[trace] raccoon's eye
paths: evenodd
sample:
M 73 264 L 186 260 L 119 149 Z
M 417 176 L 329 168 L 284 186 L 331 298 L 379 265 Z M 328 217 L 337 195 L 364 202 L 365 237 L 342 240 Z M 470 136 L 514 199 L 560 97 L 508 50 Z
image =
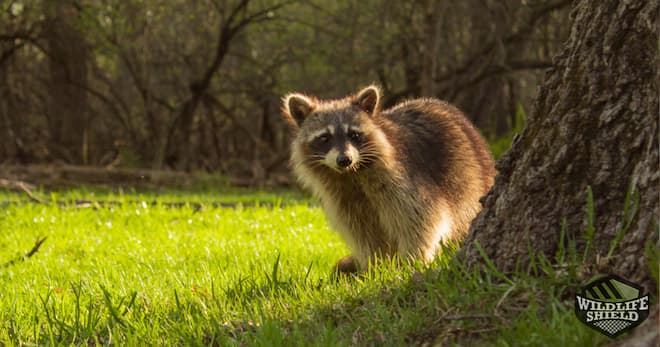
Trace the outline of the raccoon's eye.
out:
M 315 139 L 315 142 L 322 144 L 323 144 L 327 143 L 330 139 L 330 136 L 328 134 L 324 134 L 319 136 Z
M 349 139 L 354 141 L 358 142 L 362 140 L 362 134 L 359 132 L 353 131 L 349 131 L 348 134 Z

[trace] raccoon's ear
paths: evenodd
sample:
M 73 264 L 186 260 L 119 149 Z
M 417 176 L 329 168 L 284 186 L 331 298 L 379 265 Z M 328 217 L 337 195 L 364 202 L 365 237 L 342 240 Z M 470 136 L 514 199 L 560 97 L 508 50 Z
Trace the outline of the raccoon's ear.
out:
M 372 85 L 363 89 L 359 92 L 355 98 L 354 103 L 356 105 L 365 112 L 370 115 L 372 115 L 379 109 L 380 95 L 380 91 L 377 86 Z
M 284 103 L 283 108 L 283 113 L 286 120 L 293 125 L 299 127 L 307 116 L 313 111 L 316 106 L 314 101 L 305 96 L 301 94 L 289 94 L 283 99 Z

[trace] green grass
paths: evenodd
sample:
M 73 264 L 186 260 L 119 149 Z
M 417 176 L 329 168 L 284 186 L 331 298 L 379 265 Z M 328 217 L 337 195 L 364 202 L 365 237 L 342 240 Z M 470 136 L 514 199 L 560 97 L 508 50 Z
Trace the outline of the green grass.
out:
M 492 134 L 484 134 L 488 141 L 487 141 L 492 154 L 495 159 L 498 160 L 511 148 L 514 137 L 522 133 L 526 123 L 526 113 L 521 104 L 518 104 L 514 117 L 515 119 L 515 124 L 507 117 L 508 129 L 509 129 L 506 133 L 499 136 Z
M 155 201 L 163 203 L 185 202 L 193 204 L 216 203 L 223 203 L 227 202 L 234 203 L 258 203 L 271 205 L 313 203 L 310 199 L 300 191 L 292 190 L 259 190 L 240 188 L 224 188 L 221 194 L 212 190 L 196 189 L 183 191 L 178 189 L 163 188 L 158 190 L 127 188 L 112 189 L 91 187 L 81 187 L 76 189 L 66 190 L 44 191 L 40 190 L 33 192 L 36 197 L 47 202 L 54 201 L 64 202 L 87 201 L 95 201 L 104 202 L 109 201 L 122 203 L 127 202 L 143 202 L 150 203 Z M 7 203 L 15 203 L 27 202 L 31 201 L 28 195 L 0 189 L 0 204 Z
M 585 346 L 601 344 L 610 340 L 578 322 L 574 316 L 572 295 L 579 284 L 569 273 L 540 262 L 539 270 L 544 276 L 505 276 L 494 270 L 468 271 L 446 254 L 427 269 L 417 264 L 396 267 L 386 263 L 361 278 L 334 279 L 330 272 L 335 261 L 348 253 L 342 241 L 328 228 L 321 209 L 294 193 L 244 192 L 186 194 L 182 192 L 111 192 L 80 190 L 42 194 L 50 200 L 112 200 L 120 203 L 90 208 L 70 205 L 28 203 L 20 193 L 0 192 L 0 201 L 13 201 L 0 208 L 0 264 L 28 252 L 39 237 L 48 238 L 35 255 L 0 269 L 0 346 L 26 345 L 264 345 L 414 345 L 429 342 L 439 344 L 514 346 L 566 345 Z M 275 207 L 215 208 L 210 201 L 236 201 L 245 202 L 267 202 Z M 138 201 L 197 201 L 202 205 L 173 207 L 163 203 L 147 204 Z

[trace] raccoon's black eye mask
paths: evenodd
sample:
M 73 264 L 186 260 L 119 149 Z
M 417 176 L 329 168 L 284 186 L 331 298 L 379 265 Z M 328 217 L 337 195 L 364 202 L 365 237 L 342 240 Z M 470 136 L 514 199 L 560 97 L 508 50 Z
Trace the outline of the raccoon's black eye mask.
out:
M 350 130 L 347 135 L 350 140 L 356 143 L 361 143 L 363 139 L 363 134 L 360 132 Z
M 324 133 L 314 138 L 310 143 L 310 147 L 314 150 L 318 152 L 326 152 L 330 149 L 331 145 L 331 138 L 330 134 L 326 133 Z
M 313 143 L 322 144 L 328 143 L 330 139 L 330 135 L 326 133 L 318 136 L 313 140 Z

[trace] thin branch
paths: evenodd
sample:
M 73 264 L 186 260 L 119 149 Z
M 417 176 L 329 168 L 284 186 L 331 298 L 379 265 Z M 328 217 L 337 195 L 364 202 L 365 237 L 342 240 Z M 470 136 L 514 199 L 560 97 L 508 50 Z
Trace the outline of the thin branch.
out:
M 120 121 L 134 143 L 138 143 L 138 136 L 130 120 L 132 119 L 130 109 L 127 103 L 116 90 L 112 82 L 96 64 L 92 64 L 94 75 L 97 79 L 105 85 L 110 96 L 104 96 L 105 100 L 101 100 L 106 103 L 110 103 L 109 106 L 113 109 L 117 109 L 122 110 L 114 113 L 116 118 Z M 115 106 L 110 98 L 110 97 L 118 103 L 119 107 Z M 123 113 L 124 117 L 121 117 Z
M 31 35 L 38 29 L 35 27 L 33 27 L 28 30 L 23 32 L 18 32 L 10 34 L 0 34 L 0 41 L 13 42 L 17 40 L 22 41 L 29 43 L 35 47 L 41 52 L 48 57 L 53 58 L 49 51 L 38 42 L 40 37 L 39 36 L 35 37 Z
M 307 21 L 295 16 L 279 16 L 279 18 L 289 23 L 295 23 L 315 30 L 326 35 L 335 39 L 340 39 L 343 37 L 337 33 L 329 28 L 329 26 L 321 24 L 317 24 L 318 20 L 312 17 L 311 20 Z
M 47 238 L 47 236 L 45 236 L 41 238 L 37 238 L 33 247 L 27 252 L 23 255 L 17 257 L 1 265 L 0 264 L 0 268 L 5 268 L 13 265 L 19 262 L 22 262 L 30 258 L 39 251 L 40 248 Z
M 533 32 L 533 28 L 539 19 L 551 12 L 562 8 L 571 4 L 573 0 L 561 0 L 552 2 L 539 7 L 531 13 L 525 22 L 522 27 L 501 39 L 496 39 L 491 42 L 478 51 L 469 58 L 460 66 L 437 77 L 435 80 L 438 83 L 446 82 L 454 78 L 454 76 L 462 74 L 473 69 L 472 66 L 479 61 L 479 59 L 489 55 L 493 49 L 501 45 L 505 45 L 518 42 Z
M 15 53 L 26 44 L 22 43 L 19 43 L 10 47 L 8 50 L 2 52 L 0 56 L 0 66 L 1 66 Z
M 12 190 L 19 190 L 25 192 L 26 194 L 32 201 L 40 203 L 46 203 L 44 200 L 36 196 L 32 192 L 32 190 L 35 189 L 35 186 L 25 182 L 19 180 L 15 181 L 16 180 L 0 179 L 0 187 Z
M 291 1 L 283 2 L 248 15 L 244 15 L 243 19 L 238 20 L 239 13 L 246 11 L 249 0 L 242 0 L 231 12 L 223 24 L 218 27 L 218 34 L 214 57 L 200 78 L 192 81 L 189 87 L 191 94 L 189 98 L 181 105 L 180 110 L 170 123 L 167 133 L 169 138 L 173 138 L 176 130 L 182 126 L 186 129 L 200 102 L 204 97 L 208 90 L 212 80 L 226 57 L 230 47 L 232 39 L 249 24 L 256 23 L 270 19 L 269 13 L 280 8 Z
M 218 108 L 219 108 L 222 113 L 229 118 L 234 125 L 239 128 L 242 132 L 246 134 L 248 138 L 256 145 L 264 149 L 272 150 L 271 145 L 265 142 L 254 134 L 248 130 L 248 128 L 242 124 L 236 117 L 233 113 L 230 108 L 225 105 L 219 100 L 208 93 L 204 95 L 206 100 L 208 101 Z
M 15 32 L 17 33 L 7 34 L 0 34 L 0 41 L 4 41 L 11 42 L 17 40 L 24 40 L 28 41 L 34 39 L 30 36 L 31 32 Z
M 553 66 L 552 62 L 548 61 L 531 61 L 522 60 L 518 61 L 512 61 L 505 64 L 492 65 L 488 66 L 480 73 L 468 81 L 461 83 L 455 83 L 450 86 L 453 95 L 457 94 L 463 90 L 476 84 L 488 78 L 507 73 L 524 70 L 547 69 Z
M 269 14 L 277 10 L 286 5 L 293 3 L 293 1 L 285 1 L 264 9 L 260 11 L 254 13 L 242 19 L 236 26 L 234 30 L 237 32 L 241 30 L 245 26 L 249 24 L 256 23 L 273 19 Z
M 18 185 L 21 190 L 25 192 L 28 197 L 33 201 L 40 203 L 47 203 L 42 199 L 33 194 L 31 188 L 30 190 L 31 185 L 29 185 L 23 182 L 19 182 Z
M 129 133 L 132 131 L 123 116 L 122 118 L 122 113 L 118 107 L 105 95 L 103 93 L 92 88 L 86 84 L 77 82 L 77 81 L 70 80 L 69 83 L 74 86 L 86 92 L 95 97 L 110 108 L 111 112 L 119 121 L 122 126 Z

